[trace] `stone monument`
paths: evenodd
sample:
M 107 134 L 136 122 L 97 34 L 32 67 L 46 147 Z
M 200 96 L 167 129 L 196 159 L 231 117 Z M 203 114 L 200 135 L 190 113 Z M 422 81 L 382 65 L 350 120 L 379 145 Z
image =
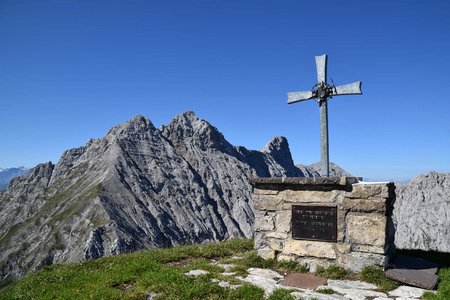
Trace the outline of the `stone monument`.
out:
M 251 182 L 254 188 L 252 197 L 255 211 L 255 221 L 254 225 L 255 239 L 255 247 L 259 255 L 266 259 L 273 258 L 287 261 L 294 260 L 309 267 L 310 271 L 314 271 L 318 266 L 339 265 L 351 271 L 359 271 L 366 266 L 375 265 L 386 267 L 394 250 L 394 232 L 392 220 L 392 208 L 395 196 L 393 183 L 370 183 L 358 182 L 357 178 L 351 177 L 320 177 L 318 178 L 252 178 Z

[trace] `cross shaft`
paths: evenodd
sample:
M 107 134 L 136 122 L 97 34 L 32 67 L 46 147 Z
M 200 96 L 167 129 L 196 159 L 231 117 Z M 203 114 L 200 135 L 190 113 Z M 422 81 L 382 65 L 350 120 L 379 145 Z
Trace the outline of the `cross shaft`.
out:
M 317 83 L 311 91 L 291 92 L 288 93 L 288 104 L 289 104 L 312 99 L 316 99 L 320 107 L 320 121 L 321 143 L 321 160 L 320 164 L 321 166 L 320 175 L 323 176 L 329 177 L 329 150 L 328 127 L 328 116 L 327 101 L 333 97 L 331 96 L 352 95 L 362 94 L 360 81 L 338 86 L 330 85 L 327 82 L 327 55 L 325 54 L 320 56 L 315 57 L 317 72 Z

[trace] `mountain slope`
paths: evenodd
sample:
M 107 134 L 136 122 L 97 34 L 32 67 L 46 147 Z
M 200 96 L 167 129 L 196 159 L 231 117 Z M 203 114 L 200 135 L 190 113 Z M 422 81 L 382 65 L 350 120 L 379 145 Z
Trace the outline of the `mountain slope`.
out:
M 247 179 L 252 176 L 304 176 L 303 172 L 294 166 L 286 139 L 282 137 L 273 138 L 261 152 L 230 145 L 217 129 L 190 111 L 174 118 L 171 123 L 158 129 L 145 117 L 137 116 L 125 123 L 113 127 L 104 138 L 90 141 L 84 146 L 66 151 L 56 165 L 49 163 L 38 165 L 25 176 L 13 179 L 8 189 L 0 194 L 0 277 L 4 283 L 42 266 L 55 263 L 83 261 L 87 259 L 133 251 L 137 249 L 217 241 L 237 237 L 252 237 L 252 226 L 254 218 L 251 200 L 251 187 Z

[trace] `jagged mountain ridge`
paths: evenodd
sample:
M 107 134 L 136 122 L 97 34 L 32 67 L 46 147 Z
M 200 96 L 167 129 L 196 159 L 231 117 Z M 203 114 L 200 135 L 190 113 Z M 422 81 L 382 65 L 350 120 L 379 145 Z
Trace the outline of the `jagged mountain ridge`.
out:
M 294 165 L 286 138 L 275 137 L 261 152 L 231 145 L 217 129 L 191 112 L 187 112 L 174 118 L 169 124 L 158 129 L 145 117 L 137 116 L 125 123 L 113 127 L 102 139 L 90 140 L 85 146 L 65 151 L 56 165 L 50 162 L 36 166 L 25 176 L 13 179 L 8 189 L 0 195 L 0 276 L 4 282 L 21 276 L 29 271 L 51 263 L 74 262 L 147 248 L 216 241 L 237 237 L 252 237 L 252 225 L 254 218 L 251 200 L 251 187 L 247 181 L 250 176 L 270 177 L 293 176 L 305 176 L 303 172 Z

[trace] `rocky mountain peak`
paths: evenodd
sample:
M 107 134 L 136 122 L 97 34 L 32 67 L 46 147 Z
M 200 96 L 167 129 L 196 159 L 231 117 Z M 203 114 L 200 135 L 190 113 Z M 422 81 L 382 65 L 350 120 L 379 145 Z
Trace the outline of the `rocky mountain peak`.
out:
M 285 168 L 290 169 L 294 167 L 294 165 L 289 147 L 288 141 L 285 137 L 281 136 L 277 136 L 268 142 L 261 150 L 262 153 L 265 153 L 273 157 L 275 161 Z
M 216 128 L 206 121 L 197 117 L 194 112 L 188 111 L 177 116 L 166 126 L 162 126 L 161 130 L 164 136 L 176 146 L 180 146 L 182 144 L 188 143 L 197 145 L 200 149 L 204 151 L 211 148 L 229 151 L 234 151 L 233 146 L 226 141 L 222 133 L 219 132 Z
M 153 124 L 149 119 L 144 116 L 140 115 L 136 115 L 131 119 L 124 123 L 117 125 L 107 132 L 107 136 L 126 137 L 130 137 L 138 135 L 139 136 L 147 132 L 151 132 L 156 129 Z

